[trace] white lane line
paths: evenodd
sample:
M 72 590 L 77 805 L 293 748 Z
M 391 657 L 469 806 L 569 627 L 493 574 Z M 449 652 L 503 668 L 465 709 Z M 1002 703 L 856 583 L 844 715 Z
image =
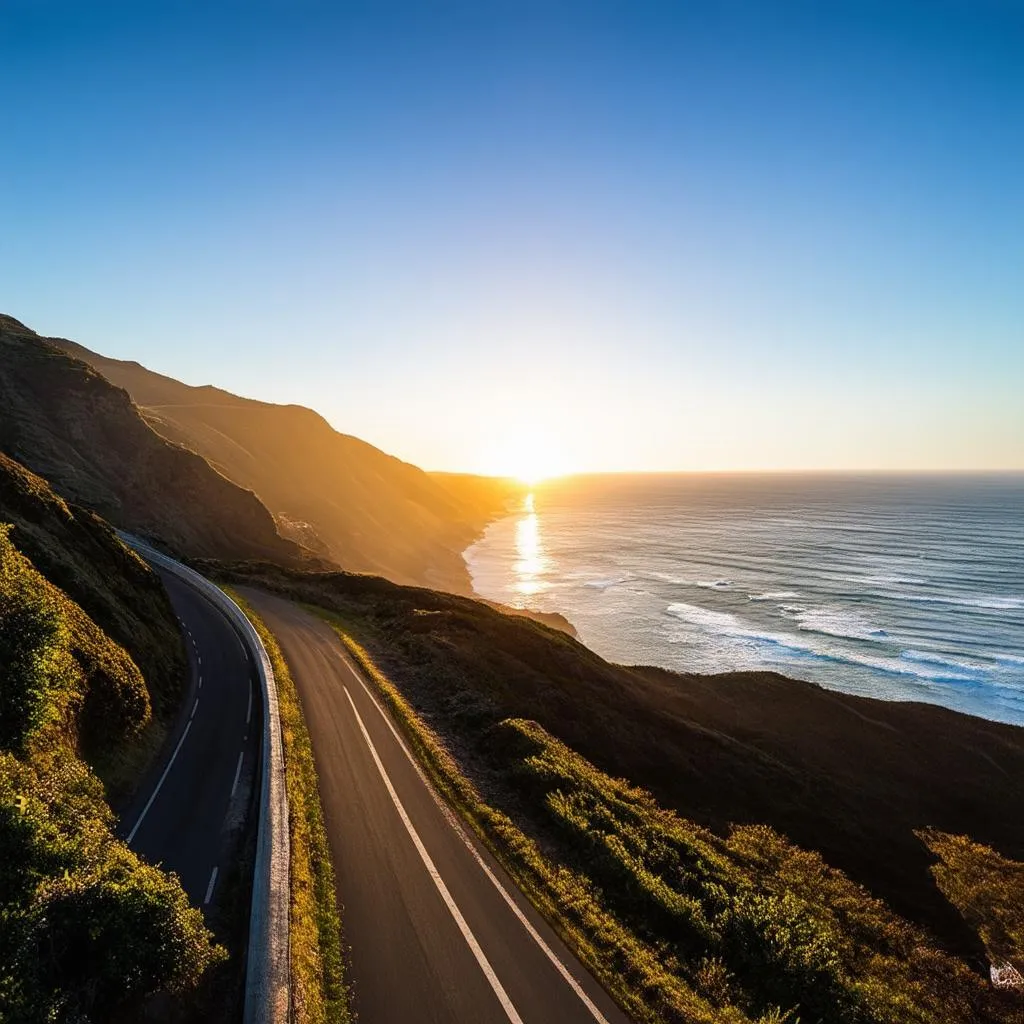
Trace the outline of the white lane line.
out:
M 252 705 L 252 694 L 253 690 L 251 680 L 248 689 L 248 701 L 246 719 L 246 724 L 250 724 Z
M 212 871 L 204 899 L 204 905 L 208 905 L 210 903 L 214 889 L 218 873 L 218 867 L 215 866 Z
M 523 1024 L 522 1020 L 511 1001 L 449 891 L 410 820 L 395 790 L 348 689 L 342 685 L 365 740 L 394 805 L 430 876 L 494 992 L 511 1024 Z
M 354 666 L 343 655 L 342 660 L 359 682 L 376 708 L 411 764 L 426 786 L 451 825 L 460 837 L 473 857 L 526 930 L 598 1024 L 611 1024 L 590 998 L 561 960 L 538 932 L 525 914 L 484 860 L 472 841 L 447 805 L 443 803 L 387 714 Z
M 192 724 L 190 719 L 185 728 L 172 755 L 151 795 L 134 826 L 128 836 L 126 841 L 130 844 L 157 796 L 187 736 Z
M 201 666 L 202 664 L 202 659 L 201 654 L 197 654 L 198 665 Z
M 199 698 L 197 697 L 194 704 L 192 711 L 190 715 L 190 722 L 194 718 L 199 702 Z
M 233 784 L 231 790 L 230 797 L 233 798 L 235 794 L 239 779 L 243 761 L 244 751 L 239 753 Z
M 203 679 L 201 673 L 198 678 L 198 689 L 202 688 Z

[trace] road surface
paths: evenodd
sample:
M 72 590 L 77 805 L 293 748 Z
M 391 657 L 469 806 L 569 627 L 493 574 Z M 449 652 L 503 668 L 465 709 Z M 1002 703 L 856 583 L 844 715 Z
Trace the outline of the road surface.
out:
M 236 842 L 244 823 L 259 755 L 262 715 L 257 680 L 252 662 L 234 627 L 207 599 L 172 574 L 159 570 L 182 628 L 190 666 L 189 690 L 165 746 L 165 756 L 152 768 L 131 805 L 120 816 L 119 831 L 133 849 L 150 862 L 177 873 L 194 906 L 216 905 L 219 878 L 227 872 Z
M 350 974 L 356 1011 L 367 1024 L 626 1024 L 629 1020 L 574 958 L 485 850 L 466 835 L 426 784 L 380 706 L 347 661 L 338 638 L 326 624 L 288 602 L 246 588 L 244 592 L 279 641 L 300 694 L 313 745 L 337 885 L 345 942 L 351 947 Z

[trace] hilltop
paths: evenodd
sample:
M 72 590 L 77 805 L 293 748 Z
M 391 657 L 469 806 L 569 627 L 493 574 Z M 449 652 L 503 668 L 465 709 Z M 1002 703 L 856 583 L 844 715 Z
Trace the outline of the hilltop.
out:
M 266 558 L 282 564 L 300 564 L 311 557 L 301 546 L 280 536 L 271 515 L 257 497 L 213 469 L 201 455 L 163 438 L 149 426 L 127 392 L 88 365 L 10 317 L 0 315 L 0 450 L 43 477 L 66 499 L 91 508 L 117 526 L 160 540 L 187 556 Z
M 430 474 L 355 437 L 337 432 L 319 413 L 298 405 L 278 405 L 244 398 L 212 386 L 193 387 L 154 372 L 135 362 L 110 359 L 65 339 L 49 339 L 67 353 L 84 362 L 130 394 L 150 426 L 163 437 L 198 452 L 228 479 L 254 492 L 271 511 L 281 532 L 349 571 L 381 575 L 396 581 L 470 594 L 470 580 L 461 555 L 489 520 L 505 511 L 511 496 L 523 490 L 514 481 L 457 474 Z

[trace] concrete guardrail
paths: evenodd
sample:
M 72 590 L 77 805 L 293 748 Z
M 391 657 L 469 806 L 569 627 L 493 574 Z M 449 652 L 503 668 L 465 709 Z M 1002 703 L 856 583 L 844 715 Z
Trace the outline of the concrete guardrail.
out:
M 238 628 L 255 661 L 263 693 L 263 726 L 258 831 L 252 891 L 243 1024 L 287 1024 L 290 1018 L 290 980 L 289 927 L 290 912 L 288 808 L 276 684 L 269 658 L 259 636 L 244 613 L 223 591 L 197 572 L 158 551 L 136 537 L 119 531 L 119 536 L 143 558 L 172 573 L 206 597 Z

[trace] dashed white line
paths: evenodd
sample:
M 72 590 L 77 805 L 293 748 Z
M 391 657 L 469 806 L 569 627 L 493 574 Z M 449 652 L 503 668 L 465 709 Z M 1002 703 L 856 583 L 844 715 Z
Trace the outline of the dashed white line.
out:
M 158 782 L 135 824 L 127 838 L 127 842 L 131 843 L 134 837 L 160 790 L 188 734 L 192 723 L 190 719 L 185 728 L 172 755 L 167 764 Z
M 586 1008 L 598 1024 L 610 1024 L 607 1019 L 529 920 L 522 910 L 484 860 L 460 823 L 438 796 L 418 763 L 386 712 L 354 666 L 349 661 L 347 657 L 342 655 L 341 659 L 361 685 L 401 748 L 405 756 L 418 774 L 449 822 L 487 877 L 528 933 Z
M 212 871 L 204 899 L 204 905 L 208 905 L 210 903 L 214 889 L 218 873 L 218 867 L 215 866 Z
M 198 678 L 198 689 L 202 688 L 203 681 L 201 673 Z
M 454 900 L 409 818 L 386 771 L 363 721 L 347 688 L 343 686 L 369 750 L 401 820 L 446 906 L 472 952 L 511 1024 L 524 1024 L 473 933 Z
M 238 784 L 243 761 L 244 751 L 239 753 L 233 784 L 231 790 L 230 797 L 233 798 Z

